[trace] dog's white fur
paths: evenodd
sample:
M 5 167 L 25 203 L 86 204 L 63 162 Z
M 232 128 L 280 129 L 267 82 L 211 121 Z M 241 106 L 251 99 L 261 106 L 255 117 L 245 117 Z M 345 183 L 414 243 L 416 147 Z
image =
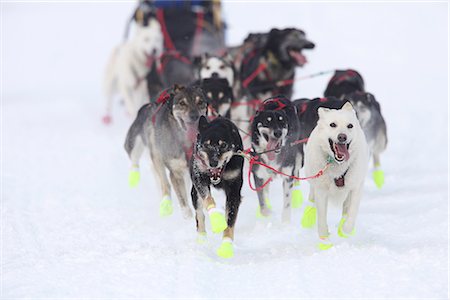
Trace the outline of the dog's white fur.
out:
M 329 157 L 334 157 L 334 152 L 330 149 L 329 138 L 334 142 L 338 142 L 338 134 L 342 133 L 347 135 L 349 159 L 345 160 L 341 163 L 335 162 L 331 162 L 329 167 L 325 171 L 323 175 L 315 179 L 310 180 L 310 192 L 309 199 L 314 201 L 317 209 L 318 231 L 320 239 L 327 238 L 329 235 L 327 223 L 327 205 L 329 201 L 343 201 L 343 216 L 346 220 L 342 227 L 344 233 L 349 234 L 353 231 L 362 194 L 364 180 L 367 172 L 369 156 L 367 144 L 364 133 L 356 116 L 354 109 L 350 103 L 346 103 L 340 110 L 321 108 L 318 109 L 319 117 L 319 121 L 310 136 L 305 149 L 305 175 L 310 176 L 316 174 L 325 166 Z M 333 180 L 340 177 L 346 172 L 344 177 L 345 185 L 339 188 Z M 330 123 L 335 123 L 337 127 L 331 127 Z M 348 124 L 353 124 L 353 128 L 348 128 Z
M 212 56 L 204 58 L 204 62 L 200 70 L 200 79 L 211 78 L 215 72 L 219 78 L 227 79 L 229 85 L 232 87 L 234 86 L 234 72 L 230 64 L 226 63 L 223 58 Z
M 150 69 L 146 64 L 148 59 L 154 59 L 158 64 L 158 60 L 163 50 L 163 37 L 160 24 L 156 19 L 151 19 L 147 27 L 137 26 L 135 34 L 131 39 L 116 48 L 113 52 L 107 66 L 104 81 L 104 91 L 107 99 L 106 108 L 107 116 L 111 114 L 113 98 L 116 94 L 120 94 L 125 104 L 127 112 L 131 117 L 135 117 L 138 110 L 145 102 L 148 102 L 148 95 L 145 78 Z

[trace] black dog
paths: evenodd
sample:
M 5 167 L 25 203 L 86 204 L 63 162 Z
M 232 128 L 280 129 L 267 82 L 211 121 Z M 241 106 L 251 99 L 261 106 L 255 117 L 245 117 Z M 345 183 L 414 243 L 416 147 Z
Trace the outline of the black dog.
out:
M 347 70 L 336 70 L 334 75 L 330 80 L 324 93 L 324 97 L 328 97 L 332 96 L 337 98 L 341 98 L 351 93 L 359 91 L 360 92 L 365 92 L 364 85 L 364 81 L 362 77 L 358 72 L 354 70 L 349 69 Z
M 286 98 L 282 96 L 266 99 L 257 111 L 251 126 L 252 142 L 252 147 L 258 156 L 260 161 L 286 174 L 298 176 L 299 168 L 303 153 L 302 146 L 294 143 L 300 138 L 300 125 L 294 105 Z M 254 165 L 252 171 L 256 187 L 260 206 L 260 213 L 267 217 L 270 213 L 270 205 L 268 201 L 268 182 L 277 175 L 262 166 Z M 293 179 L 287 177 L 283 177 L 283 183 L 284 199 L 282 220 L 286 222 L 290 220 L 291 199 L 293 187 Z
M 227 79 L 219 78 L 204 78 L 199 84 L 203 91 L 205 95 L 209 105 L 208 114 L 213 117 L 222 116 L 230 119 L 230 109 L 234 99 L 232 88 L 228 83 Z
M 307 49 L 312 49 L 316 46 L 307 39 L 305 33 L 301 30 L 293 28 L 282 29 L 284 30 L 272 29 L 269 34 L 252 35 L 252 40 L 262 39 L 260 42 L 255 41 L 251 42 L 258 48 L 253 48 L 244 55 L 240 69 L 240 74 L 241 86 L 244 93 L 248 93 L 251 99 L 262 99 L 279 94 L 283 94 L 290 99 L 293 92 L 293 81 L 295 74 L 295 67 L 302 66 L 307 62 L 306 57 L 302 54 L 302 50 Z
M 242 141 L 237 128 L 230 120 L 219 117 L 209 123 L 206 118 L 202 116 L 199 121 L 197 141 L 195 147 L 193 157 L 190 163 L 190 172 L 193 185 L 191 191 L 193 205 L 196 212 L 197 231 L 201 237 L 206 235 L 205 222 L 205 217 L 203 212 L 203 208 L 207 209 L 210 219 L 213 232 L 218 233 L 224 231 L 222 245 L 216 252 L 220 257 L 228 258 L 233 256 L 233 247 L 232 243 L 234 236 L 234 227 L 239 208 L 241 201 L 241 190 L 243 182 L 242 169 L 243 171 L 243 157 L 236 155 L 238 151 L 243 151 Z M 217 211 L 215 202 L 211 195 L 210 188 L 212 184 L 216 188 L 224 190 L 226 197 L 226 218 L 221 212 Z

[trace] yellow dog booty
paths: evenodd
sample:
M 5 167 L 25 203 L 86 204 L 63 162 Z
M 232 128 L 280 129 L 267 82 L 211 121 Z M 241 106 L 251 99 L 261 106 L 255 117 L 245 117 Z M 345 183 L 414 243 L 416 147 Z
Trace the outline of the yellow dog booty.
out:
M 164 196 L 161 202 L 160 201 L 159 213 L 161 217 L 165 217 L 171 215 L 173 212 L 173 207 L 172 202 L 169 196 L 168 195 L 164 195 Z
M 198 244 L 202 245 L 206 243 L 207 243 L 208 239 L 207 241 L 207 233 L 205 232 L 199 232 L 197 236 L 196 241 Z
M 302 218 L 301 222 L 301 226 L 304 228 L 310 229 L 311 228 L 316 224 L 317 216 L 317 211 L 316 207 L 311 205 L 307 205 L 305 208 Z
M 301 190 L 300 189 L 300 183 L 299 181 L 295 181 L 293 185 L 293 189 L 291 194 L 291 198 L 292 208 L 300 208 L 303 202 L 303 194 Z
M 377 169 L 372 172 L 372 177 L 377 187 L 377 188 L 381 189 L 384 184 L 385 179 L 384 176 L 384 171 L 380 170 L 381 169 Z
M 223 239 L 221 245 L 217 250 L 216 252 L 219 257 L 226 258 L 230 258 L 234 256 L 234 252 L 232 240 L 228 237 Z
M 213 233 L 220 233 L 222 232 L 228 227 L 224 214 L 216 208 L 212 207 L 213 208 L 208 209 L 208 212 L 212 229 Z
M 333 245 L 329 239 L 328 237 L 320 237 L 320 241 L 317 246 L 319 249 L 320 250 L 327 250 L 334 246 Z
M 338 230 L 338 235 L 343 238 L 347 238 L 351 236 L 354 236 L 356 231 L 355 228 L 354 228 L 350 234 L 345 233 L 343 230 L 343 226 L 346 220 L 347 220 L 346 217 L 342 217 L 339 223 Z
M 261 208 L 258 206 L 256 214 L 256 216 L 258 219 L 267 218 L 268 216 L 263 215 L 261 211 Z M 272 206 L 268 198 L 265 198 L 264 203 L 265 201 L 265 207 L 269 209 L 270 211 L 272 210 Z
M 130 188 L 133 188 L 137 186 L 140 180 L 140 175 L 139 168 L 135 167 L 134 167 L 130 170 L 128 178 L 128 183 Z

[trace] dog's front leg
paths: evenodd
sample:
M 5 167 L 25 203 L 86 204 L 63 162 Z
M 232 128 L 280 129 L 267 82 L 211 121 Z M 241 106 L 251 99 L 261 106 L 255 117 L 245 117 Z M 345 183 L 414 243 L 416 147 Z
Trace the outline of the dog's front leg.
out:
M 283 194 L 284 198 L 283 207 L 282 218 L 282 222 L 287 223 L 291 222 L 291 196 L 293 188 L 294 181 L 292 178 L 286 177 L 283 180 Z
M 216 204 L 213 197 L 211 195 L 209 184 L 207 187 L 203 186 L 200 179 L 194 179 L 193 183 L 198 193 L 202 200 L 203 207 L 207 210 L 209 216 L 212 229 L 213 233 L 219 233 L 224 231 L 227 227 L 227 223 L 224 215 L 222 211 L 216 208 Z
M 261 168 L 255 166 L 253 171 L 253 175 L 259 203 L 259 211 L 257 212 L 257 216 L 262 217 L 262 216 L 267 217 L 271 214 L 271 205 L 269 199 L 269 183 L 267 183 L 265 187 L 261 189 L 262 186 L 270 179 L 270 175 Z
M 234 253 L 233 247 L 234 233 L 234 228 L 239 208 L 241 201 L 241 197 L 242 179 L 238 179 L 229 185 L 225 188 L 226 196 L 226 210 L 227 224 L 228 226 L 225 230 L 223 234 L 222 244 L 217 251 L 217 254 L 221 257 L 225 258 L 229 258 L 233 257 Z
M 327 207 L 328 201 L 327 192 L 320 189 L 315 188 L 314 191 L 315 197 L 315 202 L 317 210 L 318 230 L 319 238 L 327 238 L 329 235 L 328 227 L 327 222 Z
M 183 170 L 170 170 L 170 177 L 172 184 L 173 187 L 177 196 L 182 212 L 184 218 L 187 219 L 192 217 L 192 213 L 187 203 L 187 197 L 186 188 Z
M 135 106 L 133 98 L 133 84 L 127 84 L 123 82 L 119 86 L 121 96 L 122 95 L 128 115 L 134 118 L 137 111 L 136 107 Z
M 344 201 L 343 213 L 338 229 L 338 235 L 345 238 L 349 237 L 355 233 L 354 229 L 357 215 L 359 208 L 360 198 L 361 200 L 363 185 L 351 191 L 348 196 L 345 202 Z
M 192 185 L 191 192 L 192 203 L 195 210 L 196 216 L 196 226 L 198 235 L 197 240 L 198 243 L 204 243 L 206 240 L 206 231 L 205 220 L 205 216 L 203 212 L 203 208 L 202 201 L 198 201 L 198 193 L 194 185 Z

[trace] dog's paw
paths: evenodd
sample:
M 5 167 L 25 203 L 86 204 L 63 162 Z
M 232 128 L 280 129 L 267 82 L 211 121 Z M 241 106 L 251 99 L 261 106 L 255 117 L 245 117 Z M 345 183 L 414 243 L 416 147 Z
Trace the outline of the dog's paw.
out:
M 186 208 L 182 208 L 182 214 L 184 219 L 191 219 L 193 216 L 191 209 L 188 207 L 184 207 Z
M 160 203 L 159 211 L 159 215 L 162 217 L 165 217 L 171 215 L 173 212 L 173 207 L 172 202 L 169 196 L 165 195 Z
M 256 214 L 257 219 L 258 218 L 262 218 L 269 217 L 272 213 L 272 206 L 269 199 L 267 198 L 266 197 L 264 201 L 265 205 L 261 210 L 261 207 L 258 207 Z
M 377 188 L 381 189 L 384 184 L 384 171 L 379 169 L 377 169 L 372 172 L 372 177 L 377 187 Z
M 346 217 L 342 217 L 339 223 L 338 230 L 338 235 L 343 238 L 347 238 L 351 236 L 354 236 L 356 231 L 354 227 L 353 229 L 350 233 L 346 233 L 343 228 L 345 224 L 346 220 Z
M 311 228 L 316 224 L 317 216 L 317 208 L 311 205 L 307 205 L 304 210 L 301 222 L 301 226 L 304 228 Z
M 130 188 L 134 188 L 135 187 L 139 184 L 140 178 L 140 174 L 139 169 L 135 168 L 131 169 L 133 170 L 130 170 L 128 178 L 128 181 Z
M 291 193 L 291 200 L 292 208 L 299 208 L 302 206 L 303 202 L 303 194 L 301 190 L 300 189 L 300 184 L 299 182 L 295 182 L 294 184 L 294 188 Z
M 207 237 L 207 233 L 205 232 L 199 232 L 197 236 L 196 241 L 198 244 L 203 245 L 207 243 L 208 241 Z
M 327 250 L 334 246 L 333 245 L 329 239 L 328 237 L 320 237 L 320 240 L 317 246 L 319 250 Z
M 108 114 L 102 117 L 102 122 L 106 125 L 108 125 L 112 123 L 112 117 Z
M 219 257 L 224 258 L 232 258 L 234 255 L 234 250 L 232 240 L 229 238 L 224 238 L 221 245 L 217 250 L 216 252 Z
M 213 233 L 220 233 L 222 232 L 228 227 L 224 214 L 215 208 L 211 208 L 213 209 L 208 210 L 208 212 Z

